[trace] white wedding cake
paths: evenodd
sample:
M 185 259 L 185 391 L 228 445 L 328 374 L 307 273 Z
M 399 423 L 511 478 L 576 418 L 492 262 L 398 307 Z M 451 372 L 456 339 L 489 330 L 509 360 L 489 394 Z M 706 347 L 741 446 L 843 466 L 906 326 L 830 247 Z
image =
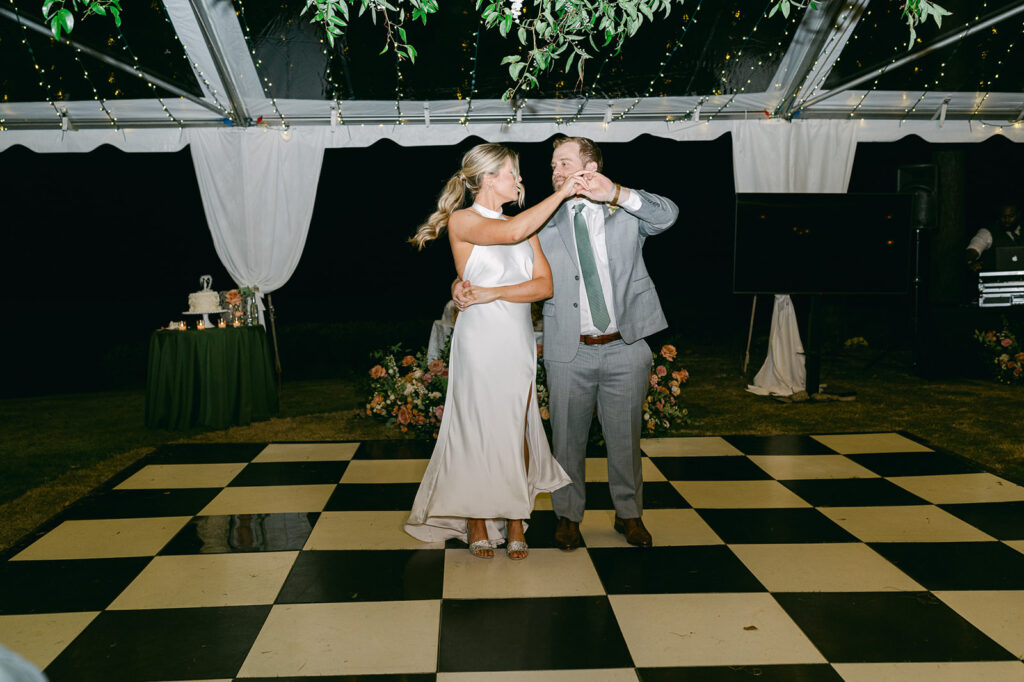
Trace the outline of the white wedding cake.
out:
M 209 313 L 220 312 L 220 293 L 211 289 L 212 279 L 211 275 L 205 275 L 200 278 L 202 289 L 196 292 L 190 293 L 188 297 L 189 313 Z

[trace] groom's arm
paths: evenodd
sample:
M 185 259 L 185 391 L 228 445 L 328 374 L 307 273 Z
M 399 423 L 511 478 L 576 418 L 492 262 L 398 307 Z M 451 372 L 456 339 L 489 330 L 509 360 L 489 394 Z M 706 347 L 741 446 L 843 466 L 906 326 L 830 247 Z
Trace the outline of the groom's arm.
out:
M 668 229 L 674 224 L 678 217 L 679 210 L 676 204 L 668 198 L 641 190 L 631 189 L 627 201 L 620 201 L 620 207 L 640 220 L 640 233 L 646 237 L 656 235 Z

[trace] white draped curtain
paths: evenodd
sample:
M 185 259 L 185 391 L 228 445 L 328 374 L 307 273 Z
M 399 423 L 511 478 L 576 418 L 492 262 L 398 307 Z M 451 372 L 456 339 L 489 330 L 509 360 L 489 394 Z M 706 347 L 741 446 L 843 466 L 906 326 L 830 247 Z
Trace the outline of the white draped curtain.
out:
M 263 313 L 262 296 L 282 287 L 292 275 L 302 254 L 313 210 L 328 131 L 322 128 L 305 127 L 291 130 L 286 134 L 274 129 L 254 128 L 230 130 L 192 129 L 188 131 L 191 152 L 205 213 L 217 253 L 237 286 L 259 288 L 261 323 Z
M 753 125 L 737 120 L 732 131 L 732 149 L 736 193 L 845 193 L 848 187 L 856 149 L 857 135 L 856 122 L 841 120 L 777 120 Z M 792 301 L 788 295 L 775 295 L 767 358 L 747 390 L 758 394 L 789 395 L 804 390 L 806 382 L 804 355 Z

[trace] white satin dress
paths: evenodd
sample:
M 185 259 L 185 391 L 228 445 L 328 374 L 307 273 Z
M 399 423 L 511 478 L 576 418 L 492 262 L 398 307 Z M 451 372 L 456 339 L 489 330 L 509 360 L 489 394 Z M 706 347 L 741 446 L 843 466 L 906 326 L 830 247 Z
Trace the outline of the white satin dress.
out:
M 570 483 L 570 479 L 553 457 L 540 418 L 535 384 L 537 356 L 530 304 L 499 301 L 473 305 L 458 315 L 452 337 L 447 394 L 436 444 L 404 530 L 416 538 L 430 543 L 455 538 L 467 542 L 467 518 L 484 518 L 492 548 L 505 542 L 507 519 L 529 519 L 537 493 L 553 491 Z M 514 245 L 475 245 L 466 264 L 462 278 L 478 286 L 490 287 L 517 284 L 532 279 L 534 255 L 528 240 Z M 497 218 L 502 215 L 475 204 L 472 208 L 485 217 Z M 529 444 L 529 470 L 524 466 L 524 442 Z

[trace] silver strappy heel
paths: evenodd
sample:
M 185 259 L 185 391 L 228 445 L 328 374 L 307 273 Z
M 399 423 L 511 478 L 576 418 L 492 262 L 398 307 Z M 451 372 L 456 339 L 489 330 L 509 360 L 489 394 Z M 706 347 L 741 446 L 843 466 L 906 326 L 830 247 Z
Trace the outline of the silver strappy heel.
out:
M 524 560 L 528 555 L 528 546 L 525 541 L 515 540 L 511 540 L 507 542 L 506 551 L 510 560 Z M 515 552 L 523 552 L 524 556 L 511 556 Z

